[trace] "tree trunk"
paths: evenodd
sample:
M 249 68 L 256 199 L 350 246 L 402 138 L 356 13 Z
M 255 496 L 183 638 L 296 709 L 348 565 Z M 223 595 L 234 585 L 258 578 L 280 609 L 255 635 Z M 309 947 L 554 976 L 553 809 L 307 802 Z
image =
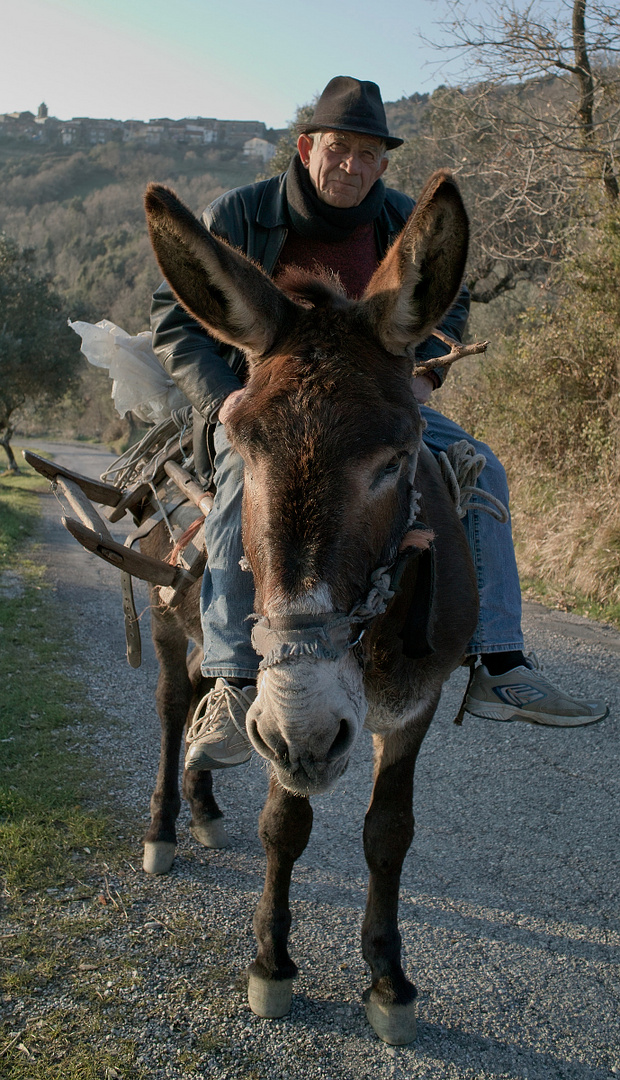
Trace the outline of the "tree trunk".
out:
M 614 172 L 612 162 L 608 152 L 606 151 L 603 172 L 603 181 L 605 192 L 611 202 L 616 202 L 620 194 L 620 190 L 617 179 Z
M 16 461 L 10 444 L 10 440 L 14 433 L 13 429 L 9 427 L 6 427 L 0 436 L 0 444 L 5 450 L 8 460 L 8 471 L 12 473 L 19 474 L 20 471 Z
M 572 21 L 573 43 L 579 88 L 579 103 L 577 113 L 585 144 L 589 144 L 593 141 L 594 133 L 593 113 L 594 95 L 594 84 L 587 49 L 585 33 L 585 16 L 586 0 L 574 0 Z
M 587 49 L 585 23 L 586 0 L 574 0 L 572 24 L 573 42 L 579 89 L 579 102 L 577 112 L 585 146 L 592 146 L 595 141 L 593 110 L 594 106 L 594 82 Z M 606 196 L 613 202 L 618 201 L 619 187 L 613 168 L 612 160 L 607 149 L 604 153 L 603 183 Z

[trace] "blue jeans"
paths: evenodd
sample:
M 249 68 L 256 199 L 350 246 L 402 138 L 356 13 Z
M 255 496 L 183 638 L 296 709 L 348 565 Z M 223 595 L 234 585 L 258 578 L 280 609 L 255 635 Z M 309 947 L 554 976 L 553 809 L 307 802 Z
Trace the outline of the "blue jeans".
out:
M 216 492 L 213 509 L 205 521 L 205 540 L 209 561 L 202 580 L 201 613 L 204 642 L 203 675 L 210 677 L 220 676 L 255 679 L 258 667 L 258 658 L 251 645 L 251 623 L 247 620 L 254 608 L 253 576 L 239 565 L 243 552 L 241 533 L 241 508 L 243 485 L 243 461 L 229 444 L 223 425 L 217 424 L 214 435 L 215 452 L 214 477 Z M 521 628 L 521 596 L 510 523 L 501 524 L 484 512 L 471 509 L 463 520 L 475 567 L 480 599 L 480 614 L 477 629 L 468 649 L 468 655 L 519 650 L 524 646 Z M 436 454 L 463 438 L 468 439 L 488 460 L 477 483 L 479 487 L 490 492 L 508 506 L 508 490 L 504 468 L 487 446 L 473 439 L 454 423 L 435 410 L 422 405 L 421 412 L 427 424 L 423 442 Z
M 480 600 L 479 621 L 473 638 L 468 645 L 468 655 L 497 653 L 523 649 L 521 626 L 521 593 L 513 542 L 510 519 L 502 524 L 485 512 L 470 510 L 463 520 L 474 564 Z M 432 408 L 421 406 L 421 412 L 428 425 L 424 433 L 424 442 L 436 456 L 451 444 L 465 438 L 486 458 L 486 464 L 477 482 L 478 487 L 492 494 L 508 508 L 509 494 L 504 468 L 488 446 L 474 439 L 456 424 Z

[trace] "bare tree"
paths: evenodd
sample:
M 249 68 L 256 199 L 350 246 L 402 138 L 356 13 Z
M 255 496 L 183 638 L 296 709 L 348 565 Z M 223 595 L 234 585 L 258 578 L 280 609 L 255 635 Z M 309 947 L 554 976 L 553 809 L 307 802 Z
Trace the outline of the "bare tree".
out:
M 432 95 L 423 132 L 395 155 L 394 168 L 400 175 L 400 185 L 414 194 L 420 183 L 420 165 L 450 165 L 459 177 L 470 210 L 473 226 L 469 281 L 474 299 L 485 303 L 524 280 L 545 280 L 552 262 L 565 254 L 585 217 L 598 209 L 593 194 L 598 184 L 612 202 L 618 199 L 615 159 L 620 143 L 620 69 L 614 61 L 620 49 L 620 12 L 615 8 L 582 0 L 535 0 L 526 6 L 511 0 L 476 7 L 475 21 L 465 0 L 449 0 L 451 47 L 466 64 L 462 89 L 441 88 Z
M 576 156 L 576 160 L 593 162 L 609 196 L 614 199 L 619 195 L 613 164 L 620 137 L 620 72 L 615 61 L 620 51 L 620 11 L 618 7 L 585 0 L 536 0 L 524 6 L 515 0 L 504 0 L 482 8 L 489 16 L 488 21 L 480 20 L 478 7 L 475 23 L 468 15 L 465 0 L 448 0 L 454 15 L 451 30 L 456 49 L 475 54 L 476 81 L 480 81 L 480 71 L 496 86 L 554 74 L 561 86 L 561 92 L 545 116 L 527 109 L 523 109 L 522 120 L 536 129 L 536 142 Z
M 466 279 L 475 301 L 486 303 L 525 280 L 545 281 L 552 261 L 563 255 L 571 229 L 577 227 L 584 198 L 576 195 L 574 177 L 565 164 L 550 160 L 549 154 L 533 150 L 528 129 L 514 123 L 515 115 L 522 109 L 525 95 L 540 99 L 546 88 L 530 83 L 524 88 L 498 88 L 486 83 L 463 90 L 443 87 L 433 94 L 419 134 L 394 153 L 390 168 L 390 180 L 415 197 L 431 169 L 449 166 L 457 177 L 471 218 L 471 246 Z

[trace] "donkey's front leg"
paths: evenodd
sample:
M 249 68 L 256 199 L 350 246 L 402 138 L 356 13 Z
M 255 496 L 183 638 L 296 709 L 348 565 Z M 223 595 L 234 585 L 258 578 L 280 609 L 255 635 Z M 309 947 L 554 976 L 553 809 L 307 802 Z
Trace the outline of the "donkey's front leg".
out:
M 412 809 L 414 768 L 418 751 L 428 724 L 414 729 L 404 729 L 385 736 L 375 736 L 375 779 L 372 796 L 364 827 L 364 851 L 370 873 L 366 912 L 362 932 L 362 944 L 364 957 L 371 968 L 372 984 L 364 996 L 368 1020 L 382 1040 L 395 1045 L 405 1045 L 416 1038 L 415 987 L 406 977 L 401 966 L 401 939 L 398 927 L 398 901 L 402 865 L 414 834 L 414 819 Z
M 308 799 L 291 793 L 284 788 L 272 776 L 267 800 L 259 819 L 259 835 L 267 855 L 267 866 L 264 890 L 254 915 L 254 929 L 258 944 L 257 956 L 249 971 L 248 997 L 251 1010 L 261 1017 L 274 1018 L 283 1016 L 289 1011 L 292 997 L 292 981 L 298 971 L 288 953 L 287 942 L 291 921 L 289 905 L 289 889 L 293 866 L 306 847 L 312 827 L 312 810 Z

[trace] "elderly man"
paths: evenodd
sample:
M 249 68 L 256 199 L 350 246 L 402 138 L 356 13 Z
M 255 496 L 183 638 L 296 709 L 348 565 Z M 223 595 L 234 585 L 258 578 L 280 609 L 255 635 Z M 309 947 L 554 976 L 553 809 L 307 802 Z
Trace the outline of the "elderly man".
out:
M 228 193 L 216 200 L 202 215 L 207 228 L 242 250 L 275 278 L 289 265 L 337 272 L 349 297 L 360 297 L 383 255 L 401 230 L 415 205 L 412 199 L 383 185 L 381 178 L 389 163 L 385 152 L 403 142 L 389 134 L 379 88 L 373 83 L 346 77 L 333 78 L 319 99 L 312 120 L 299 134 L 296 154 L 285 174 Z M 252 751 L 245 732 L 245 715 L 255 695 L 258 658 L 252 647 L 247 617 L 253 610 L 252 576 L 242 569 L 241 510 L 244 465 L 226 437 L 226 415 L 242 390 L 247 371 L 243 354 L 212 339 L 176 302 L 165 283 L 154 296 L 152 312 L 154 346 L 164 367 L 195 407 L 195 421 L 209 436 L 211 464 L 197 462 L 204 475 L 212 474 L 216 492 L 213 510 L 204 523 L 208 565 L 204 575 L 201 604 L 204 644 L 203 674 L 211 687 L 199 704 L 187 734 L 187 768 L 225 768 L 248 760 Z M 604 703 L 579 701 L 553 686 L 540 672 L 536 660 L 523 654 L 520 590 L 510 527 L 472 509 L 464 520 L 476 569 L 480 595 L 480 620 L 468 652 L 481 657 L 465 705 L 472 715 L 499 720 L 521 719 L 550 726 L 576 726 L 600 720 L 607 713 Z M 465 436 L 465 431 L 425 404 L 443 377 L 442 368 L 415 379 L 415 392 L 427 424 L 424 441 L 435 454 Z M 503 469 L 489 448 L 470 439 L 488 460 L 478 484 L 508 505 L 508 493 Z M 469 310 L 469 296 L 464 288 L 440 329 L 461 341 Z M 438 356 L 445 350 L 434 337 L 416 348 L 416 362 Z

